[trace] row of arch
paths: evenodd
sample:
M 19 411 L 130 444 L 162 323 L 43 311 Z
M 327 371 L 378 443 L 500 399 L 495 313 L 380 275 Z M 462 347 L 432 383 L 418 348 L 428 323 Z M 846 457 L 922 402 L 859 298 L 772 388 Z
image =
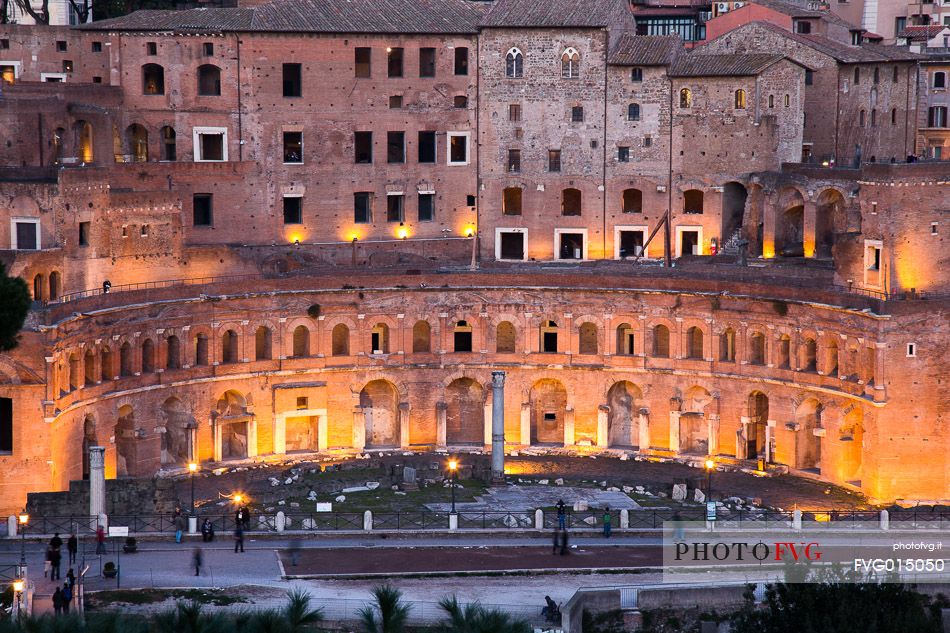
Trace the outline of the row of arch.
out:
M 504 188 L 502 196 L 502 215 L 522 215 L 524 199 L 524 188 L 520 186 L 512 186 Z M 561 191 L 561 200 L 560 204 L 562 216 L 582 216 L 582 192 L 575 188 L 566 188 Z M 620 198 L 620 212 L 625 213 L 643 213 L 643 193 L 640 189 L 632 187 L 622 190 Z M 704 191 L 696 189 L 690 189 L 683 192 L 683 212 L 689 214 L 702 214 L 704 210 Z
M 560 57 L 561 67 L 561 77 L 567 79 L 577 79 L 580 75 L 580 55 L 577 49 L 573 47 L 567 47 L 562 53 Z M 507 52 L 505 56 L 505 74 L 507 78 L 522 78 L 524 75 L 524 54 L 518 47 L 512 47 Z
M 114 130 L 113 139 L 115 153 L 117 162 L 147 162 L 149 158 L 149 133 L 145 126 L 134 122 L 126 128 L 124 135 L 120 137 L 117 130 Z M 160 149 L 160 161 L 177 161 L 177 133 L 173 127 L 167 125 L 160 128 L 159 137 L 161 142 Z
M 221 70 L 218 66 L 211 64 L 201 64 L 196 71 L 196 87 L 198 96 L 221 96 Z M 142 66 L 142 95 L 165 95 L 165 70 L 162 65 L 155 63 L 147 63 Z

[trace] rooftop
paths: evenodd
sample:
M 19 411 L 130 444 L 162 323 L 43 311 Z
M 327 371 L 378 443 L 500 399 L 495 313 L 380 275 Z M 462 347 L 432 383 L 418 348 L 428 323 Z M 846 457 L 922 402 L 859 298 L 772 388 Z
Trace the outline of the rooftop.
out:
M 608 63 L 616 65 L 647 66 L 668 66 L 683 48 L 682 40 L 677 35 L 663 36 L 636 35 L 631 33 L 624 33 L 618 40 L 609 55 Z
M 491 7 L 481 22 L 481 26 L 491 27 L 542 28 L 549 27 L 602 28 L 615 24 L 625 15 L 630 15 L 629 3 L 625 0 L 590 0 L 586 2 L 579 2 L 575 0 L 497 0 Z
M 751 53 L 753 54 L 692 54 L 678 56 L 671 65 L 668 73 L 670 77 L 700 77 L 723 76 L 746 76 L 757 75 L 770 66 L 784 59 L 784 55 Z

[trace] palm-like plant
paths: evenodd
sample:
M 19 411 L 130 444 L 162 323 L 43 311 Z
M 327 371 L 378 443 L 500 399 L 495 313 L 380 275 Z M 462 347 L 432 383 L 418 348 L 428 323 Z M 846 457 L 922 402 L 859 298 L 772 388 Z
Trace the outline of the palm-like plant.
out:
M 310 626 L 321 622 L 324 618 L 323 610 L 319 608 L 310 609 L 311 595 L 298 587 L 288 592 L 288 601 L 282 611 L 282 615 L 286 622 L 285 630 L 289 633 L 297 633 L 304 630 Z
M 494 609 L 487 609 L 477 602 L 468 604 L 463 606 L 458 602 L 456 596 L 443 598 L 439 604 L 440 608 L 447 613 L 448 619 L 440 629 L 446 633 L 530 633 L 532 629 L 528 622 L 514 619 L 507 613 Z
M 192 601 L 188 603 L 184 602 L 179 602 L 174 610 L 166 611 L 159 614 L 153 619 L 153 626 L 152 630 L 156 633 L 222 633 L 229 632 L 232 628 L 222 615 L 206 613 L 200 603 Z
M 375 606 L 367 606 L 360 609 L 358 613 L 363 627 L 366 633 L 403 633 L 408 619 L 410 607 L 402 602 L 402 592 L 389 585 L 377 586 L 373 591 Z

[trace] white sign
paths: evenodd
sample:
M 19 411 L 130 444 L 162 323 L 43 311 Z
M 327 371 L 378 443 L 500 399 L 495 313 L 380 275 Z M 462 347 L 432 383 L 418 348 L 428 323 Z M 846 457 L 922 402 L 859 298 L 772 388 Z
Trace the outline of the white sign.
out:
M 332 502 L 318 502 L 316 505 L 316 512 L 332 512 Z
M 108 536 L 113 537 L 127 537 L 129 534 L 129 526 L 109 526 L 108 531 Z

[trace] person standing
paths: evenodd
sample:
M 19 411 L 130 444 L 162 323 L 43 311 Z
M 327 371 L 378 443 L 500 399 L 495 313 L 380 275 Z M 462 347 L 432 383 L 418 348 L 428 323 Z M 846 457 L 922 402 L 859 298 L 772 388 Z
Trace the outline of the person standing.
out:
M 64 584 L 62 590 L 62 608 L 65 615 L 69 615 L 69 612 L 73 594 L 72 588 L 67 581 Z
M 195 576 L 200 576 L 200 572 L 203 562 L 203 555 L 201 547 L 195 547 L 193 554 L 193 562 L 195 569 Z
M 50 580 L 59 580 L 61 577 L 61 553 L 59 549 L 51 548 L 50 551 L 50 561 L 51 565 L 50 576 Z
M 609 538 L 611 535 L 611 523 L 612 519 L 609 506 L 607 506 L 604 513 L 603 518 L 603 534 L 605 538 Z
M 72 532 L 67 540 L 68 564 L 75 564 L 78 547 L 78 540 L 75 534 Z
M 96 531 L 96 540 L 97 544 L 96 553 L 97 555 L 101 555 L 106 554 L 105 540 L 106 538 L 104 529 L 102 525 L 98 525 Z
M 63 542 L 58 532 L 56 532 L 50 541 L 50 546 L 54 549 L 59 550 L 62 546 Z
M 237 523 L 234 534 L 235 540 L 235 554 L 240 550 L 242 554 L 244 551 L 244 529 L 242 523 Z
M 51 571 L 52 551 L 53 551 L 51 546 L 47 546 L 44 557 L 44 578 L 50 577 Z
M 72 567 L 70 567 L 66 575 L 66 582 L 69 586 L 72 590 L 75 586 L 75 576 L 74 571 Z
M 559 531 L 566 529 L 566 509 L 564 504 L 563 499 L 559 499 L 556 505 Z
M 176 543 L 181 543 L 183 534 L 187 526 L 185 516 L 179 512 L 175 515 L 175 525 L 176 535 L 175 537 Z
M 209 542 L 213 541 L 214 532 L 213 525 L 210 519 L 206 517 L 202 524 L 201 530 L 203 542 Z
M 63 597 L 61 589 L 58 585 L 53 594 L 52 599 L 54 610 L 55 615 L 57 616 L 61 614 L 63 609 Z
M 249 509 L 246 504 L 242 507 L 243 519 L 243 526 L 245 531 L 250 530 L 250 524 L 251 518 Z

